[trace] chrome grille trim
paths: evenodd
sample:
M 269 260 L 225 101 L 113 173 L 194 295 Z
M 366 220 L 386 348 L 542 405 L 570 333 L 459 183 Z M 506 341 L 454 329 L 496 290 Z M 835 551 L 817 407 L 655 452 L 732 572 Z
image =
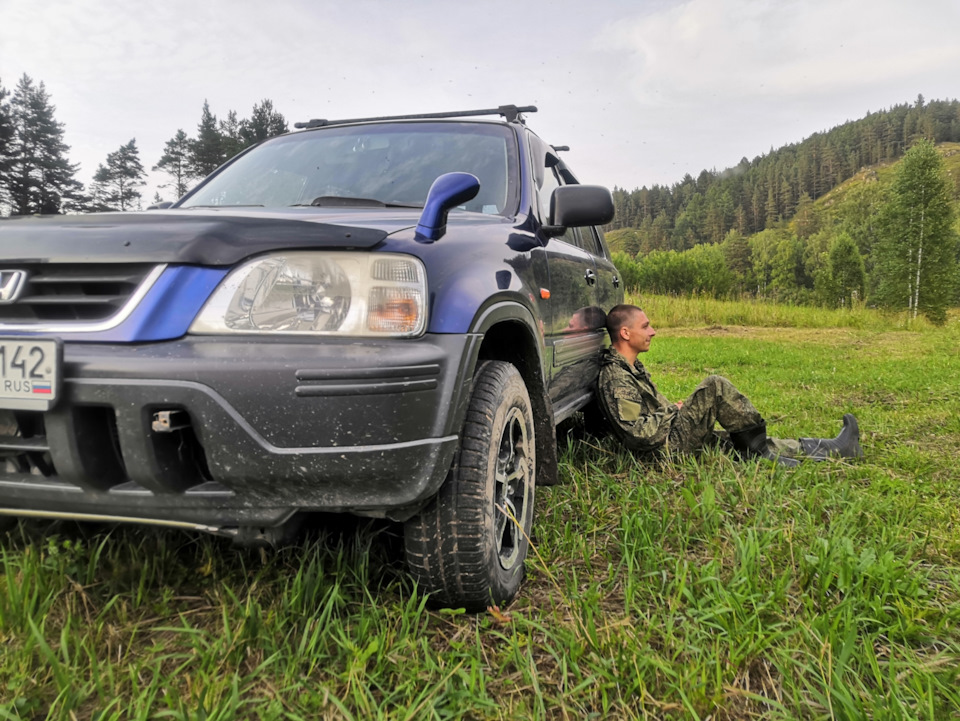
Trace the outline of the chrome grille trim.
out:
M 166 263 L 156 266 L 149 272 L 119 311 L 108 319 L 96 321 L 63 321 L 51 323 L 40 322 L 18 323 L 0 322 L 0 332 L 9 331 L 29 331 L 35 333 L 69 333 L 100 332 L 113 329 L 118 326 L 128 318 L 167 268 Z

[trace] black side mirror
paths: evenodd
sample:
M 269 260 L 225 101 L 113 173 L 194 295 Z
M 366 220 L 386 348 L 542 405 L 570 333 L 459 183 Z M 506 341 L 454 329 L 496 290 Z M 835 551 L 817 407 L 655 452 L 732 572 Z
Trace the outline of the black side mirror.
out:
M 150 205 L 145 210 L 154 210 L 167 209 L 171 207 L 174 203 L 171 201 L 162 201 L 162 202 Z
M 551 196 L 551 221 L 554 227 L 581 227 L 607 224 L 614 219 L 615 211 L 612 196 L 608 189 L 600 186 L 586 185 L 569 185 L 556 188 Z

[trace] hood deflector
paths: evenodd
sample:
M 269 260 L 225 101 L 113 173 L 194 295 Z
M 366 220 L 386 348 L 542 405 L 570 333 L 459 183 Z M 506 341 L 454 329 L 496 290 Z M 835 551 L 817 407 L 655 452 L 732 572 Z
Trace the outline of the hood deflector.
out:
M 232 265 L 247 257 L 270 251 L 319 248 L 373 248 L 388 236 L 387 230 L 316 222 L 296 219 L 256 216 L 188 215 L 163 211 L 154 213 L 27 217 L 7 219 L 0 223 L 0 262 L 70 262 L 177 263 L 211 266 Z

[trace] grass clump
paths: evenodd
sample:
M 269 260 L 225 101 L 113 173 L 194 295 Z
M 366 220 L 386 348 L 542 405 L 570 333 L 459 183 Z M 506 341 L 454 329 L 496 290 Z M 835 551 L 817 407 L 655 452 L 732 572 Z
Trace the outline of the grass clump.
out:
M 960 457 L 960 334 L 956 326 L 898 328 L 873 319 L 861 327 L 755 326 L 717 329 L 665 325 L 644 360 L 668 398 L 682 398 L 707 373 L 725 372 L 759 405 L 777 436 L 834 435 L 844 410 L 858 412 L 867 456 L 862 462 L 831 461 L 787 469 L 760 462 L 740 463 L 716 451 L 654 463 L 641 463 L 608 439 L 562 433 L 561 487 L 538 489 L 534 545 L 521 595 L 510 607 L 478 615 L 432 610 L 402 570 L 397 528 L 385 523 L 321 524 L 299 543 L 272 553 L 238 551 L 222 540 L 165 530 L 22 523 L 0 542 L 0 719 L 361 719 L 476 718 L 945 719 L 960 716 Z

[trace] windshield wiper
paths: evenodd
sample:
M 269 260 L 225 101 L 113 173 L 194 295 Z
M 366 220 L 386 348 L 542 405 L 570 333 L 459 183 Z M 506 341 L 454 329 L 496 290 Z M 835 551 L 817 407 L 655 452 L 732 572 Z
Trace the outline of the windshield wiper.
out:
M 182 208 L 177 208 L 187 210 L 199 208 L 220 208 L 227 209 L 232 208 L 255 207 L 264 207 L 263 204 L 233 204 L 229 205 L 215 204 L 211 204 L 207 205 L 195 205 L 185 206 Z
M 316 198 L 310 204 L 295 204 L 289 207 L 366 207 L 389 208 L 399 207 L 422 208 L 422 205 L 401 203 L 387 203 L 377 199 L 371 198 L 352 197 L 344 196 L 321 196 Z

